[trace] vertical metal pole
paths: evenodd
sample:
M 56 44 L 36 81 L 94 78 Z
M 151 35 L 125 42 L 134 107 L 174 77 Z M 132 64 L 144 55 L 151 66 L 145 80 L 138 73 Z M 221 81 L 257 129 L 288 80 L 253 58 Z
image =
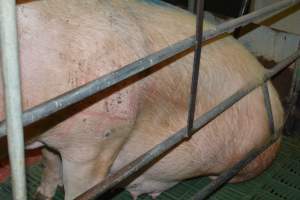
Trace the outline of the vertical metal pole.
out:
M 13 199 L 16 200 L 27 200 L 26 190 L 25 173 L 24 150 L 24 143 L 23 130 L 21 118 L 21 102 L 20 87 L 19 64 L 16 17 L 16 2 L 13 0 L 0 0 L 0 23 L 1 39 L 2 61 L 3 68 L 2 69 L 4 83 L 6 116 L 7 130 L 8 143 L 10 162 L 12 177 Z
M 193 71 L 191 89 L 191 93 L 190 97 L 189 106 L 187 126 L 187 137 L 191 136 L 193 126 L 196 103 L 197 93 L 199 75 L 200 63 L 202 44 L 203 30 L 204 10 L 204 0 L 198 0 L 197 3 L 197 10 L 196 31 L 196 42 L 194 60 L 193 67 Z

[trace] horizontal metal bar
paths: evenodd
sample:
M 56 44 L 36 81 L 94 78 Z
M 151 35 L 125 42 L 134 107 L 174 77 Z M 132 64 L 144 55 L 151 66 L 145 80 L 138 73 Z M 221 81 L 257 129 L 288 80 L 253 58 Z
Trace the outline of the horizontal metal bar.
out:
M 190 37 L 169 47 L 148 56 L 111 73 L 103 76 L 102 77 L 84 85 L 78 88 L 72 90 L 57 97 L 47 101 L 39 105 L 27 110 L 23 114 L 23 125 L 25 126 L 29 125 L 54 113 L 67 107 L 80 101 L 97 93 L 113 86 L 135 75 L 144 71 L 165 60 L 194 46 L 195 40 L 193 37 Z M 0 138 L 5 136 L 5 121 L 1 121 L 0 126 Z
M 176 146 L 185 139 L 186 135 L 187 127 L 180 130 L 173 135 L 144 154 L 112 175 L 110 175 L 102 182 L 96 185 L 92 188 L 75 199 L 78 200 L 93 199 L 102 194 L 106 192 L 111 188 L 116 186 L 123 181 L 139 171 L 149 164 L 154 161 L 154 159 L 164 154 Z M 286 67 L 300 56 L 300 50 L 295 53 L 278 64 L 271 70 L 268 70 L 265 74 L 263 82 L 255 81 L 251 82 L 245 87 L 241 89 L 206 113 L 196 120 L 194 122 L 194 126 L 192 130 L 192 134 L 194 134 L 209 122 L 215 118 L 242 98 L 255 89 L 263 84 Z
M 248 164 L 267 149 L 273 144 L 280 138 L 280 134 L 276 133 L 275 135 L 277 135 L 276 137 L 272 137 L 268 142 L 260 147 L 253 150 L 248 153 L 242 160 L 237 163 L 231 168 L 223 173 L 216 179 L 212 181 L 197 193 L 192 199 L 193 200 L 203 200 L 209 197 L 212 193 L 218 189 L 233 178 L 236 175 Z
M 1 38 L 0 45 L 2 53 L 1 57 L 2 65 L 2 72 L 4 83 L 5 105 L 6 115 L 7 121 L 8 145 L 10 165 L 12 170 L 12 180 L 13 200 L 26 200 L 27 198 L 26 192 L 24 148 L 24 139 L 22 123 L 21 88 L 20 83 L 19 60 L 18 48 L 16 14 L 16 2 L 13 0 L 0 0 L 0 26 Z
M 195 46 L 195 36 L 186 39 L 150 55 L 131 64 L 127 65 L 122 68 L 84 85 L 43 103 L 25 111 L 22 117 L 24 126 L 29 125 L 58 111 L 97 93 L 115 85 L 127 79 L 152 67 L 157 64 L 182 52 Z M 252 13 L 217 26 L 214 30 L 206 31 L 203 35 L 203 42 L 225 32 L 229 32 L 238 27 L 246 24 L 259 18 L 267 15 L 274 11 L 277 11 L 299 2 L 300 0 L 285 0 Z M 5 122 L 1 120 L 0 127 L 0 138 L 6 135 L 5 130 Z

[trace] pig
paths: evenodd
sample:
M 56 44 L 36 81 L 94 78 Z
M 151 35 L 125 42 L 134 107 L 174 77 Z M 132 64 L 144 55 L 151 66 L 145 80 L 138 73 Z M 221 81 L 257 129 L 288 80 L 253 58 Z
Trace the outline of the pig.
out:
M 17 6 L 22 89 L 23 108 L 27 109 L 120 68 L 125 65 L 195 34 L 195 16 L 187 12 L 159 1 L 133 0 L 91 0 L 87 1 L 73 0 L 45 0 L 21 4 Z M 45 167 L 36 198 L 41 199 L 51 199 L 58 185 L 64 186 L 66 200 L 72 199 L 104 179 L 109 173 L 113 173 L 146 151 L 186 125 L 188 108 L 190 82 L 192 74 L 193 50 L 188 50 L 144 73 L 53 115 L 37 124 L 37 133 L 43 132 L 28 143 L 27 149 L 43 147 L 43 162 Z M 250 150 L 263 144 L 270 135 L 267 116 L 261 87 L 252 92 L 208 124 L 192 137 L 182 143 L 167 155 L 159 159 L 140 176 L 126 186 L 134 199 L 143 194 L 148 194 L 155 198 L 162 192 L 182 180 L 198 176 L 216 177 L 246 155 Z M 195 117 L 200 116 L 253 80 L 263 80 L 264 69 L 258 62 L 245 48 L 229 35 L 223 35 L 205 43 L 203 48 Z M 267 168 L 275 157 L 280 145 L 280 141 L 273 145 L 239 173 L 231 182 L 245 181 L 258 175 Z M 268 84 L 276 131 L 283 123 L 283 110 L 276 91 L 270 82 Z M 204 20 L 204 30 L 214 29 L 214 24 Z M 1 116 L 3 120 L 3 102 L 1 102 Z

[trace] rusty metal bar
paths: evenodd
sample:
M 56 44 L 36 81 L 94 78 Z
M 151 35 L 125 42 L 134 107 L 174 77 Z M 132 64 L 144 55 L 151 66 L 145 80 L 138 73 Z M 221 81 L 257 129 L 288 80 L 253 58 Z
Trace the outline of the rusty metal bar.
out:
M 129 164 L 124 167 L 114 174 L 109 176 L 102 182 L 96 185 L 81 195 L 76 198 L 76 200 L 94 199 L 100 195 L 106 192 L 111 188 L 116 186 L 126 179 L 138 172 L 146 166 L 153 162 L 157 157 L 163 155 L 171 149 L 175 147 L 186 138 L 187 127 L 180 130 L 161 143 L 157 145 L 150 150 L 133 161 Z M 266 71 L 263 82 L 255 81 L 251 82 L 245 87 L 239 90 L 231 96 L 200 117 L 194 121 L 194 125 L 192 130 L 192 134 L 194 134 L 204 126 L 234 104 L 256 88 L 263 85 L 267 81 L 272 77 L 287 67 L 299 57 L 300 57 L 300 50 L 289 57 L 285 59 L 270 70 Z
M 9 156 L 12 176 L 12 180 L 13 200 L 27 200 L 26 192 L 24 148 L 24 140 L 22 122 L 21 89 L 20 82 L 19 62 L 16 17 L 16 2 L 13 0 L 0 0 L 0 28 L 1 36 L 2 64 L 2 73 L 4 82 L 5 104 L 7 123 L 7 128 Z
M 188 116 L 187 123 L 187 137 L 191 137 L 191 131 L 193 127 L 194 117 L 196 106 L 197 91 L 199 78 L 200 68 L 200 62 L 202 46 L 203 29 L 204 13 L 204 0 L 198 0 L 197 3 L 197 9 L 196 30 L 196 44 L 194 56 L 193 69 L 192 79 L 191 86 L 189 104 Z
M 24 112 L 22 117 L 24 126 L 29 125 L 58 111 L 82 100 L 88 97 L 115 85 L 125 80 L 150 68 L 157 64 L 178 54 L 190 48 L 194 47 L 195 43 L 195 36 L 193 36 L 170 46 L 148 56 L 111 73 L 101 77 L 100 78 L 68 92 L 32 108 Z M 226 32 L 232 32 L 236 28 L 266 16 L 273 12 L 275 12 L 293 5 L 300 2 L 300 0 L 285 0 L 267 7 L 266 7 L 244 16 L 224 23 L 215 27 L 215 29 L 207 31 L 203 34 L 203 42 L 216 36 Z M 6 135 L 5 130 L 6 129 L 4 120 L 0 124 L 0 138 Z

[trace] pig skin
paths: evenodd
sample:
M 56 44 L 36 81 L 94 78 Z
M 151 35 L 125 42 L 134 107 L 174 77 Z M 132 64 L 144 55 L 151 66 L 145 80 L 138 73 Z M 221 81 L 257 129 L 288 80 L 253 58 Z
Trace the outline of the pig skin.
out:
M 134 61 L 167 46 L 194 34 L 195 28 L 194 16 L 180 9 L 149 1 L 93 0 L 88 1 L 72 0 L 47 0 L 18 5 L 18 21 L 20 49 L 23 107 L 27 109 Z M 156 69 L 169 64 L 160 71 L 152 70 L 127 82 L 68 109 L 55 115 L 53 126 L 47 128 L 43 135 L 39 136 L 32 145 L 36 147 L 42 144 L 58 152 L 60 157 L 47 150 L 43 152 L 47 166 L 43 174 L 43 181 L 38 190 L 39 195 L 51 200 L 56 185 L 63 184 L 66 192 L 65 199 L 72 199 L 103 179 L 109 172 L 110 168 L 112 173 L 175 132 L 186 125 L 187 108 L 192 68 L 193 54 L 190 50 L 156 67 Z M 155 197 L 165 190 L 182 180 L 197 176 L 216 176 L 231 166 L 253 148 L 263 144 L 269 136 L 268 120 L 265 110 L 261 88 L 258 88 L 207 125 L 189 140 L 185 141 L 132 182 L 127 187 L 134 197 L 147 193 Z M 252 80 L 261 80 L 264 69 L 250 53 L 231 37 L 224 35 L 208 42 L 204 45 L 201 63 L 201 71 L 197 101 L 196 116 L 203 114 Z M 243 181 L 258 175 L 269 165 L 275 156 L 279 146 L 279 141 L 244 169 L 233 181 Z M 276 129 L 283 124 L 283 110 L 273 86 L 269 82 L 269 88 Z M 215 27 L 205 21 L 204 30 Z M 144 79 L 142 75 L 152 74 Z M 3 119 L 3 108 L 0 114 Z M 4 102 L 0 102 L 1 109 Z

